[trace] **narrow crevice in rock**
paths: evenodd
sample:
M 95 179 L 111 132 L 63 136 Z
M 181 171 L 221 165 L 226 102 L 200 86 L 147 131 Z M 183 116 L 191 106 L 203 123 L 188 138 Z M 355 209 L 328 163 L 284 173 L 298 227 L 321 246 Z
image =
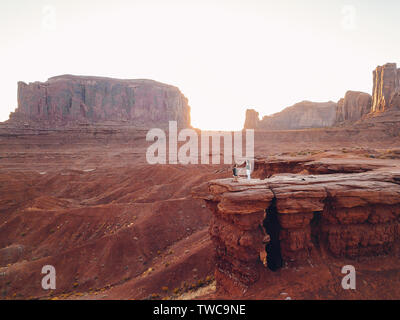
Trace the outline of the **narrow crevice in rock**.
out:
M 266 232 L 270 237 L 269 241 L 266 245 L 267 259 L 267 265 L 270 270 L 275 271 L 282 267 L 282 260 L 279 235 L 281 227 L 278 218 L 278 214 L 276 206 L 276 198 L 274 198 L 271 203 L 271 204 L 266 210 L 266 214 L 265 218 L 263 222 L 263 226 Z
M 314 212 L 313 217 L 310 222 L 311 232 L 311 240 L 313 244 L 316 249 L 319 249 L 321 244 L 321 228 L 322 212 Z
M 400 178 L 396 177 L 393 178 L 393 183 L 396 184 L 400 185 Z

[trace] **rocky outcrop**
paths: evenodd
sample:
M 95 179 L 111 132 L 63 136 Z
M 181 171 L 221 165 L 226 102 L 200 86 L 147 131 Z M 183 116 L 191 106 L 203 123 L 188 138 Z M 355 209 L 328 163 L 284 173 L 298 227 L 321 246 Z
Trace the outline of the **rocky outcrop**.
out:
M 246 116 L 244 125 L 244 129 L 255 129 L 257 128 L 260 121 L 259 118 L 259 114 L 256 110 L 252 109 L 247 109 L 246 112 Z
M 312 262 L 315 257 L 327 253 L 333 258 L 352 258 L 390 253 L 400 239 L 400 170 L 394 168 L 382 170 L 368 167 L 366 172 L 312 175 L 296 174 L 280 174 L 264 180 L 256 179 L 240 179 L 238 183 L 230 179 L 213 180 L 193 190 L 194 197 L 204 199 L 213 213 L 210 229 L 211 237 L 215 247 L 217 286 L 226 288 L 245 287 L 255 283 L 263 272 L 269 272 L 267 268 L 262 268 L 263 264 L 274 271 L 282 265 L 295 266 Z
M 356 122 L 371 111 L 372 99 L 371 95 L 361 92 L 351 91 L 347 91 L 344 98 L 340 99 L 337 106 L 335 124 L 346 123 L 351 122 Z
M 397 69 L 396 63 L 388 63 L 382 66 L 378 66 L 373 73 L 373 81 L 372 112 L 382 112 L 386 111 L 390 108 L 400 108 L 399 100 L 400 88 L 400 69 Z
M 313 128 L 329 127 L 335 125 L 352 125 L 360 120 L 370 122 L 377 120 L 381 122 L 376 116 L 380 117 L 381 112 L 392 112 L 385 117 L 389 122 L 398 115 L 392 113 L 400 111 L 400 71 L 395 63 L 389 63 L 382 66 L 378 66 L 373 73 L 373 92 L 372 96 L 366 93 L 355 91 L 347 91 L 344 98 L 340 99 L 337 104 L 333 102 L 319 103 L 304 101 L 296 104 L 270 116 L 265 116 L 262 120 L 258 120 L 258 113 L 254 110 L 247 110 L 246 113 L 245 129 L 251 128 L 265 130 L 287 130 Z
M 303 101 L 270 116 L 264 116 L 262 120 L 258 122 L 257 126 L 255 128 L 266 130 L 287 130 L 326 127 L 333 125 L 335 121 L 337 103 L 333 102 L 329 102 L 319 103 L 307 101 Z M 255 114 L 251 111 L 246 113 L 246 123 L 254 125 Z
M 110 122 L 132 124 L 139 127 L 158 126 L 168 125 L 168 121 L 177 121 L 180 127 L 190 127 L 190 109 L 188 101 L 176 87 L 151 80 L 124 80 L 96 77 L 64 75 L 51 78 L 44 83 L 36 82 L 27 84 L 23 82 L 18 82 L 18 106 L 15 112 L 10 115 L 9 123 L 33 123 L 47 125 L 64 125 L 80 123 L 91 123 Z
M 257 272 L 257 266 L 260 262 L 260 258 L 259 254 L 266 248 L 263 242 L 267 232 L 261 227 L 265 216 L 265 209 L 270 206 L 274 196 L 271 190 L 267 188 L 264 182 L 260 180 L 252 180 L 251 182 L 243 181 L 239 183 L 231 183 L 233 179 L 222 179 L 224 180 L 213 181 L 194 189 L 194 197 L 205 199 L 208 206 L 213 212 L 209 230 L 215 248 L 216 262 L 216 279 L 219 284 L 231 279 L 238 284 L 248 285 L 257 281 L 259 276 Z
M 400 110 L 400 91 L 393 94 L 393 95 L 389 105 L 389 110 Z

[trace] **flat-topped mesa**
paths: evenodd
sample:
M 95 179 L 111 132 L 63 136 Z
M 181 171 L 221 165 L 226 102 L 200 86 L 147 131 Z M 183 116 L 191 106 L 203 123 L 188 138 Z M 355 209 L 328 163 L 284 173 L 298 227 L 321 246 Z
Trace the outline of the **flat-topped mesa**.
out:
M 260 121 L 258 112 L 253 109 L 246 110 L 246 117 L 244 127 L 244 129 L 275 130 L 291 130 L 311 128 L 315 128 L 328 127 L 334 124 L 335 120 L 337 105 L 336 103 L 331 101 L 322 103 L 307 101 L 302 101 L 279 112 L 269 116 L 264 116 Z
M 139 127 L 160 126 L 168 125 L 168 121 L 177 121 L 179 127 L 190 127 L 190 108 L 187 100 L 176 87 L 151 80 L 126 80 L 98 77 L 64 75 L 51 78 L 45 82 L 36 82 L 27 84 L 23 82 L 18 82 L 18 107 L 10 116 L 9 123 L 30 123 L 54 126 L 78 123 L 102 123 L 132 124 Z
M 378 66 L 374 71 L 373 74 L 373 81 L 372 112 L 382 112 L 392 108 L 396 109 L 400 109 L 400 69 L 397 69 L 396 63 L 388 63 L 382 66 Z
M 317 261 L 324 251 L 333 258 L 347 257 L 351 258 L 389 253 L 400 239 L 400 170 L 396 171 L 384 171 L 378 170 L 358 173 L 314 175 L 280 174 L 264 180 L 254 179 L 250 180 L 242 179 L 235 183 L 232 179 L 214 180 L 193 189 L 193 197 L 204 199 L 213 214 L 210 226 L 210 235 L 215 247 L 216 263 L 216 277 L 218 289 L 228 291 L 246 287 L 256 282 L 262 273 L 277 269 L 283 265 L 299 265 Z M 263 267 L 265 260 L 268 268 Z
M 302 101 L 281 111 L 270 116 L 265 116 L 258 122 L 258 129 L 267 130 L 288 130 L 312 128 L 316 128 L 327 127 L 333 125 L 335 120 L 337 104 L 331 101 L 327 102 L 320 102 Z

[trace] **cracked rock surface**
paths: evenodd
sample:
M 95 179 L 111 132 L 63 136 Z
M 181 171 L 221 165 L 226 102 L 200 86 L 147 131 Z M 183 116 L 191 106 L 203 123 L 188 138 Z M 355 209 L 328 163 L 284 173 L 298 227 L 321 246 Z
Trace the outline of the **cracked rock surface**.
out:
M 277 215 L 279 223 L 279 241 L 281 258 L 287 266 L 298 266 L 313 260 L 323 252 L 334 258 L 353 258 L 375 256 L 390 253 L 400 237 L 400 166 L 385 166 L 378 163 L 358 164 L 354 162 L 326 161 L 313 162 L 303 161 L 294 166 L 284 161 L 280 162 L 283 171 L 291 167 L 295 173 L 312 167 L 315 172 L 337 172 L 324 174 L 312 174 L 286 173 L 278 172 L 279 160 L 273 163 L 259 158 L 256 162 L 254 175 L 265 179 L 240 179 L 236 182 L 229 178 L 210 181 L 192 190 L 194 197 L 204 199 L 213 213 L 210 229 L 210 233 L 216 252 L 216 277 L 220 285 L 232 280 L 237 284 L 246 286 L 257 282 L 260 276 L 260 252 L 265 251 L 263 240 L 266 234 L 266 219 L 268 212 L 273 212 Z

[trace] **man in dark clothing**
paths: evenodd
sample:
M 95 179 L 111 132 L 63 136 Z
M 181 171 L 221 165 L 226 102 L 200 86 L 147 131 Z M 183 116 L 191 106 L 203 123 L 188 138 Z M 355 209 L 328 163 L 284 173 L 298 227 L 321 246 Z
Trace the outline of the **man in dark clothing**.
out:
M 233 175 L 233 180 L 234 182 L 238 182 L 238 169 L 236 164 L 235 163 L 232 169 Z

